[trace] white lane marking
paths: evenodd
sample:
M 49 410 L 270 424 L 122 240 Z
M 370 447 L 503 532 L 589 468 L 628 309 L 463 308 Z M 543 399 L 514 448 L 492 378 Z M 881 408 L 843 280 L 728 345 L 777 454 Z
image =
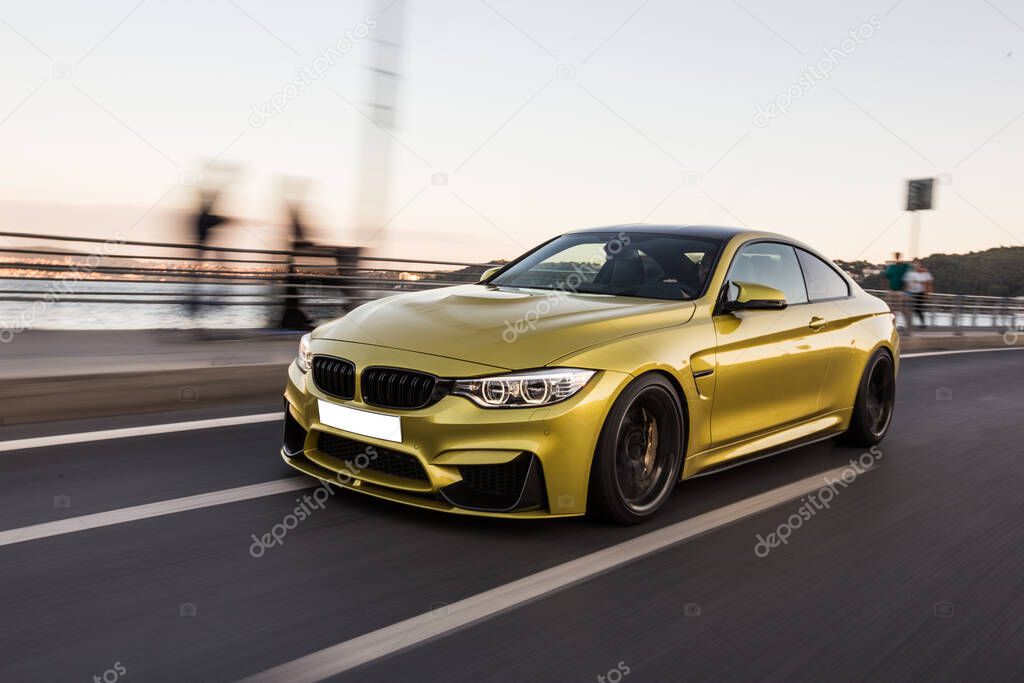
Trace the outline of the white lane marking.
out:
M 849 466 L 827 471 L 737 502 L 581 557 L 451 604 L 440 614 L 429 612 L 334 645 L 262 672 L 245 680 L 256 682 L 288 681 L 292 683 L 322 680 L 449 633 L 596 576 L 679 543 L 800 497 L 827 485 L 825 478 L 839 478 Z
M 4 441 L 0 442 L 0 452 L 21 450 L 71 444 L 189 431 L 277 421 L 283 418 L 283 412 L 267 413 L 152 425 L 39 437 Z
M 307 477 L 292 477 L 278 480 L 141 505 L 7 530 L 0 532 L 0 546 L 9 545 L 101 527 L 220 505 L 310 488 L 318 485 L 317 480 Z
M 935 356 L 952 355 L 971 353 L 980 353 L 998 351 L 1005 351 L 1024 350 L 1024 345 L 1017 347 L 1007 347 L 1003 348 L 999 347 L 992 348 L 978 349 L 949 350 L 943 351 L 920 352 L 905 354 L 900 354 L 901 359 L 909 358 Z

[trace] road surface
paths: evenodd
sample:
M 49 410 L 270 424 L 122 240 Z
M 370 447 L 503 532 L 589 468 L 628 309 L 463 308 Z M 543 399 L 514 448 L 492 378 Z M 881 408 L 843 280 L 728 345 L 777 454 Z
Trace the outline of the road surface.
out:
M 281 529 L 312 488 L 278 460 L 280 403 L 269 403 L 241 425 L 230 409 L 83 421 L 60 426 L 61 435 L 122 428 L 101 440 L 54 436 L 53 425 L 28 425 L 0 430 L 0 613 L 0 680 L 12 681 L 88 680 L 229 681 L 265 673 L 265 679 L 505 681 L 826 680 L 1023 680 L 1024 665 L 1024 352 L 1010 351 L 912 357 L 903 362 L 894 427 L 867 469 L 834 490 L 829 506 L 792 521 L 806 499 L 825 485 L 821 472 L 835 479 L 863 452 L 826 442 L 683 483 L 655 523 L 633 528 L 607 527 L 581 519 L 533 522 L 470 519 L 411 509 L 348 492 L 336 492 L 281 535 L 281 544 L 254 546 L 254 539 Z M 788 526 L 786 543 L 770 549 L 757 541 Z M 161 423 L 196 421 L 187 431 L 168 431 Z

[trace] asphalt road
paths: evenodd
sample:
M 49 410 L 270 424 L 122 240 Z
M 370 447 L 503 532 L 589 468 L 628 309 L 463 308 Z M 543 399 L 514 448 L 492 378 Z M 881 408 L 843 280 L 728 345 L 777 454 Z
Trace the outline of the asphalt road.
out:
M 447 681 L 884 680 L 1023 680 L 1024 659 L 1024 351 L 909 358 L 903 364 L 894 426 L 872 468 L 841 489 L 829 506 L 792 528 L 788 541 L 759 558 L 756 538 L 778 530 L 802 504 L 795 499 L 714 529 L 405 650 L 401 632 L 394 636 L 384 656 L 336 676 L 343 681 L 443 680 Z M 292 513 L 301 490 L 223 503 L 30 540 L 0 544 L 0 681 L 90 680 L 203 681 L 238 680 L 412 618 L 444 619 L 472 596 L 820 473 L 842 467 L 863 452 L 826 442 L 682 484 L 654 524 L 624 529 L 577 520 L 526 522 L 470 519 L 415 510 L 341 491 L 256 558 L 249 551 L 254 539 Z M 0 534 L 62 519 L 81 526 L 84 516 L 294 477 L 278 458 L 279 424 L 271 422 L 0 452 Z M 161 422 L 152 416 L 0 430 L 0 440 Z M 231 414 L 169 415 L 166 422 Z

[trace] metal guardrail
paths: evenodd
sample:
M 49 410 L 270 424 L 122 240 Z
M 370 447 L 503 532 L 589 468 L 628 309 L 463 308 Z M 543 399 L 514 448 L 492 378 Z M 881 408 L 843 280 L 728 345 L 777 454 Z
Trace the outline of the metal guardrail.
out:
M 212 246 L 201 248 L 195 244 L 38 235 L 15 232 L 0 232 L 0 237 L 27 240 L 42 244 L 0 249 L 0 294 L 0 302 L 32 302 L 194 305 L 198 296 L 206 306 L 279 306 L 290 300 L 300 304 L 340 311 L 389 294 L 475 282 L 486 268 L 499 264 L 368 256 L 355 247 L 310 246 L 292 250 Z M 925 295 L 917 308 L 904 292 L 866 290 L 887 302 L 904 326 L 908 319 L 929 329 L 957 332 L 969 329 L 998 329 L 1024 333 L 1024 297 L 1001 297 L 935 293 Z M 56 244 L 73 243 L 81 250 L 61 250 Z M 104 245 L 103 249 L 88 250 L 90 245 Z
M 0 301 L 29 302 L 194 305 L 198 297 L 203 305 L 230 306 L 274 306 L 291 300 L 323 307 L 346 308 L 390 294 L 473 282 L 491 265 L 449 260 L 414 259 L 366 255 L 357 247 L 306 246 L 298 249 L 262 249 L 129 240 L 112 240 L 67 236 L 50 236 L 16 232 L 0 232 L 2 238 L 29 240 L 42 244 L 0 249 L 0 279 L 8 283 L 0 289 Z M 75 250 L 59 249 L 54 243 L 74 243 Z
M 937 293 L 924 294 L 917 303 L 913 296 L 901 291 L 878 290 L 868 289 L 867 292 L 884 300 L 896 314 L 900 325 L 906 327 L 909 319 L 915 328 L 919 328 L 957 333 L 967 330 L 992 329 L 1024 334 L 1024 297 L 1006 297 Z

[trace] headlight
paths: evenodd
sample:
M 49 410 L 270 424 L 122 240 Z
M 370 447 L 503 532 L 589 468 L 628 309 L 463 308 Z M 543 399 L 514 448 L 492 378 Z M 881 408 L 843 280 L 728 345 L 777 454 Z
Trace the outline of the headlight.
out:
M 583 388 L 596 372 L 592 370 L 565 368 L 555 368 L 544 370 L 530 371 L 490 377 L 456 380 L 451 393 L 466 396 L 482 407 L 523 407 L 547 405 L 567 399 Z
M 312 354 L 310 350 L 311 333 L 306 333 L 301 338 L 299 344 L 299 349 L 296 361 L 298 368 L 304 373 L 308 372 L 312 363 Z

